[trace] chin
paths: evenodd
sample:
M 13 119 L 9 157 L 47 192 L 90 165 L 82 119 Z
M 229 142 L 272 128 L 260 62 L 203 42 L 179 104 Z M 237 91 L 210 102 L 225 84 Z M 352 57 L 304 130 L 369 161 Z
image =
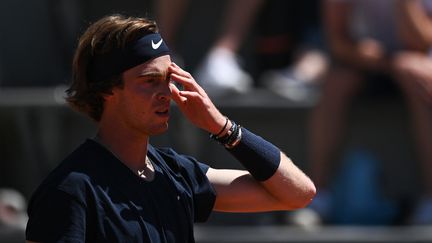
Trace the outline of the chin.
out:
M 150 135 L 160 135 L 164 133 L 168 130 L 168 124 L 164 124 L 166 125 L 162 126 L 152 129 L 152 133 L 151 131 Z

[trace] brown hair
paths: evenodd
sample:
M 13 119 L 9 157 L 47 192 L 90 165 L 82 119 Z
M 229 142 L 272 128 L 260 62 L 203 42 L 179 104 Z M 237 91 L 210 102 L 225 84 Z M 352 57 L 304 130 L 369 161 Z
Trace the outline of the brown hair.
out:
M 117 87 L 122 87 L 123 83 L 121 78 L 121 74 L 102 80 L 96 79 L 89 75 L 92 62 L 97 57 L 104 54 L 110 53 L 117 48 L 123 48 L 128 43 L 148 34 L 157 33 L 158 29 L 155 22 L 145 18 L 131 17 L 127 17 L 120 15 L 111 15 L 101 19 L 89 26 L 80 39 L 73 60 L 73 68 L 72 83 L 70 87 L 66 92 L 67 95 L 66 100 L 75 109 L 86 114 L 94 120 L 99 121 L 102 115 L 104 104 L 104 95 L 111 94 L 112 88 Z

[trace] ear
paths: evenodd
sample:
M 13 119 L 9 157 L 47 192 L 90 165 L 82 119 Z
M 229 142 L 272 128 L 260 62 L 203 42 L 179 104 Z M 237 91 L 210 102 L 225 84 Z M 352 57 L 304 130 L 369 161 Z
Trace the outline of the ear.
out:
M 112 89 L 112 90 L 108 92 L 103 94 L 102 97 L 103 97 L 105 101 L 110 100 L 112 100 L 114 98 L 115 94 L 115 88 Z

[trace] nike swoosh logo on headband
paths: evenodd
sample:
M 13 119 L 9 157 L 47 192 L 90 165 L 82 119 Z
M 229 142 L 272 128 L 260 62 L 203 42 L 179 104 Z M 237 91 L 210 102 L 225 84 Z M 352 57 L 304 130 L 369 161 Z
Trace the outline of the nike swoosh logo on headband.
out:
M 162 38 L 159 42 L 155 43 L 154 44 L 153 40 L 151 41 L 152 47 L 154 50 L 158 49 L 162 43 L 163 39 Z

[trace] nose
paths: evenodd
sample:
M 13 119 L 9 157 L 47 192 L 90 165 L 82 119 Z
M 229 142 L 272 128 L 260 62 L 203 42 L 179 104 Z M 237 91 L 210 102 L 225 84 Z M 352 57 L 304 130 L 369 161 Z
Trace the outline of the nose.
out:
M 171 91 L 169 87 L 169 85 L 165 84 L 164 85 L 160 85 L 162 86 L 160 90 L 160 92 L 158 92 L 158 94 L 157 98 L 164 101 L 169 101 L 171 98 Z

